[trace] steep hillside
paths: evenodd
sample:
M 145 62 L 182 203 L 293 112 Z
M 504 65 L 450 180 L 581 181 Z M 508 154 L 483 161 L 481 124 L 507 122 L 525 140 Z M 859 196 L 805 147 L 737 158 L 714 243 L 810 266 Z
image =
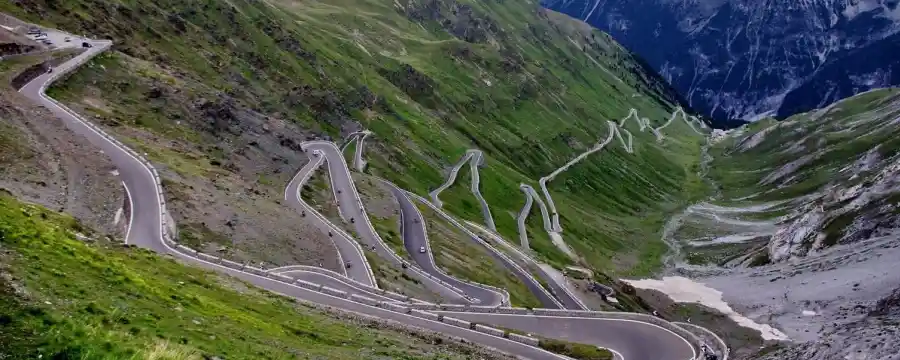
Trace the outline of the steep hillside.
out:
M 115 49 L 49 91 L 142 151 L 159 166 L 180 235 L 237 259 L 281 265 L 301 263 L 337 268 L 332 246 L 280 201 L 284 184 L 305 161 L 296 144 L 310 138 L 335 138 L 366 128 L 375 132 L 367 141 L 368 172 L 384 177 L 407 189 L 423 195 L 443 182 L 443 170 L 471 147 L 485 151 L 481 189 L 492 208 L 499 232 L 508 239 L 517 239 L 515 216 L 525 202 L 519 184 L 532 183 L 607 136 L 607 121 L 623 118 L 632 107 L 658 127 L 677 105 L 677 96 L 642 63 L 604 34 L 528 2 L 435 0 L 422 2 L 377 0 L 271 1 L 153 1 L 82 0 L 69 2 L 39 1 L 2 3 L 0 9 L 31 21 L 114 40 Z M 680 121 L 666 128 L 666 140 L 658 143 L 653 135 L 634 130 L 635 154 L 628 154 L 617 144 L 575 166 L 549 184 L 566 228 L 566 240 L 592 267 L 640 274 L 656 269 L 666 246 L 657 240 L 665 218 L 704 191 L 696 173 L 702 138 Z M 536 215 L 527 222 L 533 248 L 557 266 L 573 262 L 552 245 Z M 466 206 L 468 193 L 445 198 L 446 208 L 470 220 L 481 222 L 480 213 Z
M 329 359 L 370 358 L 436 359 L 507 358 L 501 354 L 490 354 L 481 349 L 434 335 L 352 315 L 333 313 L 260 290 L 236 280 L 182 265 L 147 251 L 109 243 L 70 217 L 14 200 L 9 193 L 0 191 L 0 320 L 0 359 L 176 359 L 180 360 L 221 359 L 285 359 L 306 358 Z
M 126 223 L 124 211 L 125 194 L 117 190 L 110 194 L 109 189 L 121 189 L 121 180 L 115 176 L 113 166 L 107 157 L 97 153 L 88 141 L 73 133 L 63 124 L 57 121 L 50 112 L 17 93 L 17 88 L 32 77 L 45 71 L 45 66 L 52 66 L 64 61 L 74 54 L 65 51 L 60 53 L 12 58 L 0 61 L 0 188 L 11 192 L 20 199 L 72 214 L 82 220 L 85 224 L 109 235 L 119 236 L 124 235 Z
M 680 272 L 722 293 L 716 294 L 751 319 L 772 325 L 798 344 L 760 356 L 767 359 L 800 358 L 822 360 L 858 356 L 869 359 L 890 359 L 897 350 L 889 345 L 895 336 L 896 310 L 875 311 L 893 305 L 900 276 L 895 269 L 900 250 L 900 122 L 900 89 L 883 89 L 860 94 L 823 109 L 797 115 L 780 122 L 766 120 L 714 136 L 710 150 L 709 179 L 718 190 L 712 200 L 690 206 L 670 223 L 670 240 L 684 249 L 677 263 Z
M 896 57 L 900 15 L 897 0 L 776 0 L 764 1 L 742 0 L 545 0 L 545 6 L 586 21 L 604 31 L 643 57 L 669 81 L 699 111 L 720 121 L 728 119 L 752 119 L 769 112 L 781 118 L 823 107 L 836 101 L 870 89 L 900 84 L 900 63 Z
M 900 128 L 900 91 L 892 89 L 874 91 L 837 103 L 827 108 L 793 117 L 781 122 L 762 122 L 745 131 L 737 130 L 734 135 L 714 146 L 710 175 L 723 189 L 721 205 L 740 207 L 755 205 L 755 211 L 747 211 L 744 216 L 751 214 L 758 220 L 774 219 L 776 225 L 765 252 L 773 263 L 813 254 L 835 245 L 850 244 L 882 235 L 899 226 L 898 220 L 900 196 L 900 139 L 896 135 Z

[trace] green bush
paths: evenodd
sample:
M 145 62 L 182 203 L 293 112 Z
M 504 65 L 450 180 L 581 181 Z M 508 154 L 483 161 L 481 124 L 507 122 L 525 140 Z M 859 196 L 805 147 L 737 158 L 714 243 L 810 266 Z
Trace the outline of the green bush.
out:
M 613 360 L 613 355 L 610 351 L 591 345 L 567 342 L 565 341 L 550 339 L 541 339 L 538 346 L 543 349 L 555 353 L 576 359 L 585 360 Z

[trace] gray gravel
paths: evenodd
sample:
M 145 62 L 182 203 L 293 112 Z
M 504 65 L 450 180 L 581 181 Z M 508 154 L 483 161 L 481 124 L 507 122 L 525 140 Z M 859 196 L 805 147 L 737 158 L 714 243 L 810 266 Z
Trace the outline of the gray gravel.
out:
M 900 274 L 897 270 L 897 261 L 900 257 L 900 235 L 895 234 L 872 239 L 847 246 L 836 247 L 815 256 L 755 269 L 734 269 L 725 274 L 701 278 L 702 282 L 723 292 L 725 300 L 741 313 L 758 321 L 772 324 L 786 333 L 792 340 L 800 342 L 817 340 L 823 333 L 830 332 L 849 323 L 860 320 L 861 315 L 848 310 L 871 303 L 875 299 L 882 299 L 900 285 Z

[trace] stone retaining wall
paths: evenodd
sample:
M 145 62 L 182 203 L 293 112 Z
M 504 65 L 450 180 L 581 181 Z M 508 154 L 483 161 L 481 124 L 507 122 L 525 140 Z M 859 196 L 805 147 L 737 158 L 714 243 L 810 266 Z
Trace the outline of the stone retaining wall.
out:
M 522 343 L 536 347 L 539 346 L 539 339 L 527 336 L 516 334 L 511 332 L 508 336 L 510 340 L 516 341 Z
M 505 331 L 495 328 L 479 324 L 475 324 L 475 330 L 481 332 L 500 337 L 504 337 Z
M 411 309 L 410 314 L 414 316 L 431 320 L 438 321 L 439 319 L 438 315 L 433 313 L 423 311 L 414 309 Z
M 442 321 L 447 324 L 459 327 L 466 328 L 470 328 L 471 324 L 470 322 L 463 320 L 447 316 L 444 316 Z
M 375 306 L 379 306 L 380 302 L 374 299 L 367 297 L 355 294 L 351 294 L 350 296 L 350 300 L 354 301 L 368 305 Z
M 211 255 L 200 252 L 197 252 L 197 257 L 203 260 L 214 263 L 218 262 L 216 257 Z
M 321 289 L 322 292 L 331 295 L 343 298 L 348 296 L 346 292 L 336 289 L 325 286 L 322 286 Z

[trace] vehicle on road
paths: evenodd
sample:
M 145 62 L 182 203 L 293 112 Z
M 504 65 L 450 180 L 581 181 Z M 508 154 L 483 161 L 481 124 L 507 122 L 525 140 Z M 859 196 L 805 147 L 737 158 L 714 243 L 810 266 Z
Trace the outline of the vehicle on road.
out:
M 352 267 L 352 262 L 349 262 L 349 261 L 345 263 L 345 267 L 348 269 Z
M 417 218 L 414 218 L 413 221 L 416 225 L 417 224 L 421 221 Z
M 82 47 L 86 48 L 90 48 L 94 46 L 87 42 L 82 42 Z
M 27 32 L 27 34 L 32 35 L 36 34 L 40 34 L 41 32 L 40 28 L 36 27 L 30 27 Z
M 51 73 L 53 72 L 53 68 L 52 67 L 48 67 L 47 72 L 47 73 Z
M 65 37 L 64 40 L 66 42 L 71 42 L 71 38 L 69 37 Z
M 419 253 L 426 253 L 426 248 L 423 246 L 421 246 L 419 250 Z
M 355 223 L 355 219 L 354 218 L 350 218 L 350 222 L 353 223 Z
M 53 43 L 49 40 L 44 40 L 41 42 L 47 45 L 51 45 Z

